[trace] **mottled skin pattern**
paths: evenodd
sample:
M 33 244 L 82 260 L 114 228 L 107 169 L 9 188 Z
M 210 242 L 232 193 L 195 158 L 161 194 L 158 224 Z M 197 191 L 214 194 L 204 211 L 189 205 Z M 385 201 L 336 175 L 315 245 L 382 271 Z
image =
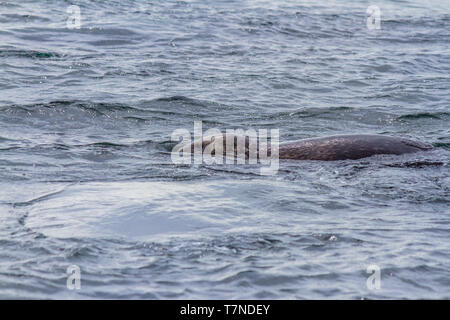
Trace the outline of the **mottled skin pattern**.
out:
M 378 154 L 391 154 L 398 155 L 432 149 L 432 146 L 407 139 L 378 135 L 340 135 L 336 136 L 301 140 L 300 141 L 284 143 L 279 145 L 279 159 L 310 160 L 323 160 L 327 161 L 334 160 L 357 159 L 368 157 Z
M 378 154 L 391 154 L 398 155 L 428 150 L 432 149 L 431 145 L 407 139 L 380 135 L 337 135 L 335 136 L 307 139 L 291 142 L 279 143 L 279 159 L 306 160 L 320 160 L 327 161 L 353 159 L 358 159 L 372 156 Z M 217 139 L 217 137 L 204 137 L 201 144 L 202 151 L 209 145 Z M 236 136 L 229 136 L 223 135 L 223 149 L 225 154 L 226 146 L 226 140 L 234 137 L 234 153 L 236 156 Z M 249 138 L 245 136 L 245 152 L 247 158 L 248 156 Z M 194 143 L 191 143 L 191 153 L 194 153 Z M 267 152 L 270 154 L 270 147 Z

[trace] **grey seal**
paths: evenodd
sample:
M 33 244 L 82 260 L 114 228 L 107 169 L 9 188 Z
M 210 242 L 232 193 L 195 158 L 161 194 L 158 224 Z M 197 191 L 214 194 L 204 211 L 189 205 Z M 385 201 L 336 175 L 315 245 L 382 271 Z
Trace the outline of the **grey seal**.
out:
M 352 159 L 359 159 L 381 154 L 386 154 L 399 155 L 429 150 L 433 148 L 431 145 L 409 139 L 382 135 L 339 135 L 307 139 L 281 143 L 278 146 L 279 159 L 304 160 L 315 160 L 330 161 Z M 201 142 L 195 141 L 189 145 L 174 151 L 185 151 L 194 153 L 194 143 L 200 143 L 202 152 L 207 147 L 212 154 L 215 154 L 215 147 L 211 145 L 221 135 L 203 137 Z M 221 151 L 226 155 L 227 140 L 234 139 L 233 148 L 234 146 L 233 154 L 237 155 L 237 143 L 239 136 L 233 135 L 222 134 L 223 147 Z M 249 146 L 252 138 L 245 136 L 240 137 L 244 141 L 246 157 L 249 153 Z M 268 154 L 271 154 L 270 143 L 267 149 Z

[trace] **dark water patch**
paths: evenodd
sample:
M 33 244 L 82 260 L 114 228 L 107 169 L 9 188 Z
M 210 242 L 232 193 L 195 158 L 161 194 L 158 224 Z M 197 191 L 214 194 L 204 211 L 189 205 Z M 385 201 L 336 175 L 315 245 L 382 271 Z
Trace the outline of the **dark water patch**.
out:
M 397 120 L 402 120 L 404 119 L 409 120 L 413 120 L 428 119 L 426 118 L 432 119 L 436 119 L 443 120 L 443 118 L 445 118 L 450 117 L 450 113 L 444 112 L 435 113 L 431 113 L 425 112 L 426 113 L 421 113 L 409 114 L 403 115 L 397 118 Z
M 128 146 L 124 144 L 120 144 L 109 142 L 94 142 L 96 143 L 92 143 L 85 145 L 79 145 L 76 147 L 82 147 L 80 146 L 87 147 L 96 147 L 108 149 L 121 149 L 119 148 L 127 147 Z
M 72 101 L 69 100 L 65 101 L 54 101 L 47 103 L 41 103 L 26 105 L 20 105 L 4 106 L 0 107 L 1 111 L 11 114 L 16 114 L 22 112 L 24 112 L 32 116 L 33 114 L 40 115 L 46 112 L 56 112 L 62 114 L 69 110 L 92 111 L 92 114 L 103 115 L 107 113 L 121 111 L 129 112 L 132 111 L 143 111 L 139 109 L 128 105 L 117 103 L 96 103 L 80 101 Z
M 119 46 L 136 43 L 134 41 L 130 40 L 121 40 L 117 39 L 113 40 L 112 39 L 110 40 L 102 40 L 92 41 L 86 42 L 89 44 L 95 46 L 107 46 L 114 47 Z
M 13 139 L 0 136 L 0 142 L 18 142 L 22 140 L 20 139 Z
M 25 23 L 30 22 L 40 22 L 45 23 L 51 21 L 50 19 L 45 17 L 27 14 L 17 14 L 3 13 L 0 18 L 0 23 L 8 23 L 21 22 Z
M 11 204 L 15 207 L 18 207 L 29 206 L 41 201 L 44 201 L 64 191 L 64 187 L 63 189 L 40 196 L 36 198 L 31 199 L 23 202 L 15 202 Z
M 359 80 L 353 79 L 355 80 L 351 80 L 343 81 L 343 84 L 350 87 L 364 87 L 369 86 L 369 83 L 361 80 Z
M 17 4 L 12 2 L 6 1 L 2 1 L 1 3 L 0 1 L 0 6 L 5 7 L 17 8 L 21 6 Z
M 153 100 L 156 102 L 166 102 L 170 104 L 173 103 L 178 103 L 184 105 L 191 105 L 195 106 L 206 107 L 207 105 L 206 103 L 199 100 L 194 99 L 182 96 L 173 96 L 169 97 L 166 97 L 160 98 Z
M 270 114 L 261 118 L 262 119 L 266 119 L 271 120 L 269 119 L 290 118 L 299 118 L 320 117 L 329 114 L 338 114 L 342 112 L 351 112 L 356 109 L 351 107 L 341 106 L 340 107 L 322 108 L 310 108 L 302 110 L 291 112 L 281 112 L 274 114 Z
M 122 118 L 125 118 L 123 119 L 134 121 L 141 123 L 149 122 L 151 120 L 147 119 L 134 116 L 127 116 Z M 157 119 L 161 120 L 164 118 L 159 118 Z
M 436 142 L 438 143 L 434 143 L 433 145 L 438 148 L 443 148 L 447 150 L 450 150 L 450 143 L 440 142 Z
M 14 58 L 15 57 L 25 58 L 42 59 L 56 58 L 60 58 L 61 56 L 59 53 L 55 52 L 36 51 L 34 50 L 24 50 L 2 49 L 4 50 L 0 50 L 0 57 Z
M 444 162 L 438 161 L 411 161 L 413 162 L 395 163 L 390 164 L 386 164 L 384 165 L 390 167 L 407 168 L 423 168 L 431 166 L 444 166 L 445 164 Z

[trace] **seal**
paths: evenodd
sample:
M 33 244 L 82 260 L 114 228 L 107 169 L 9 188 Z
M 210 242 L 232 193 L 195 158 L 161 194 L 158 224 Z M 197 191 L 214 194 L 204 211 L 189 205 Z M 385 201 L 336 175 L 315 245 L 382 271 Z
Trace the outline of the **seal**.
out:
M 429 150 L 433 148 L 431 145 L 420 142 L 402 138 L 380 135 L 336 135 L 334 136 L 323 137 L 280 143 L 278 146 L 278 151 L 279 159 L 304 160 L 316 160 L 329 161 L 366 158 L 374 155 L 387 154 L 399 155 Z M 195 141 L 189 145 L 174 151 L 181 151 L 194 153 L 194 145 L 199 144 L 202 152 L 207 149 L 214 155 L 218 149 L 216 143 L 222 141 L 224 146 L 220 150 L 225 156 L 227 146 L 232 145 L 234 149 L 232 152 L 237 155 L 237 140 L 244 142 L 245 154 L 248 158 L 252 138 L 245 136 L 240 136 L 223 134 L 221 135 L 203 137 L 201 141 Z M 271 154 L 271 148 L 267 147 L 267 153 Z M 234 140 L 232 144 L 228 143 L 230 139 Z

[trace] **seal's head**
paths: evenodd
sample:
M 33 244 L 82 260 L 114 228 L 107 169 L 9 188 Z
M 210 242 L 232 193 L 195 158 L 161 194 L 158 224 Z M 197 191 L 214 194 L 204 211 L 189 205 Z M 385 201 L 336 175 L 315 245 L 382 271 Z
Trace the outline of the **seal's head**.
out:
M 185 145 L 180 146 L 174 149 L 174 151 L 182 153 L 184 152 L 193 154 L 198 153 L 214 155 L 219 154 L 235 157 L 245 154 L 246 159 L 249 155 L 249 150 L 253 144 L 256 151 L 257 140 L 244 135 L 228 134 L 218 134 L 214 135 L 203 136 L 203 137 Z

